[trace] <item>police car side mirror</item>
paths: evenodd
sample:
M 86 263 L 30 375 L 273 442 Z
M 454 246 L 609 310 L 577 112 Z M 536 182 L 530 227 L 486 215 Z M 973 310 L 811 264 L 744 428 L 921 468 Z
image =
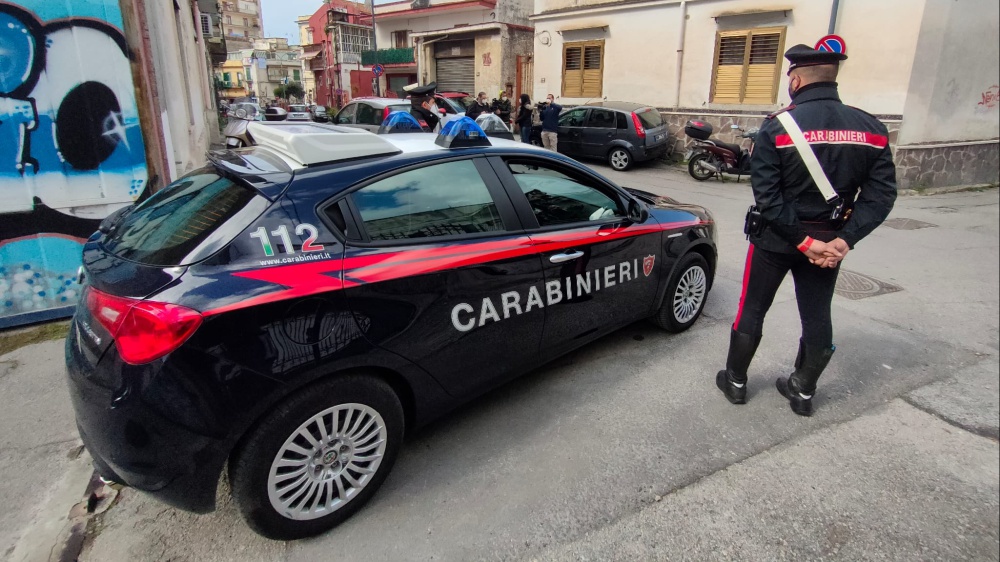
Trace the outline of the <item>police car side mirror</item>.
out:
M 627 205 L 628 218 L 635 223 L 643 223 L 647 221 L 649 217 L 648 209 L 640 202 L 634 199 L 629 199 L 628 206 Z

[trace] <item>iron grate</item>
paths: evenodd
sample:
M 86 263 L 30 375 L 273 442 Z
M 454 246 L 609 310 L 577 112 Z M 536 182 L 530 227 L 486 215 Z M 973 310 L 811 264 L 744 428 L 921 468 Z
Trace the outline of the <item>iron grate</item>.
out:
M 858 300 L 890 293 L 902 291 L 903 287 L 855 272 L 842 269 L 839 274 L 834 293 L 852 300 Z
M 938 225 L 908 218 L 895 218 L 884 221 L 883 225 L 898 230 L 913 230 L 938 227 Z

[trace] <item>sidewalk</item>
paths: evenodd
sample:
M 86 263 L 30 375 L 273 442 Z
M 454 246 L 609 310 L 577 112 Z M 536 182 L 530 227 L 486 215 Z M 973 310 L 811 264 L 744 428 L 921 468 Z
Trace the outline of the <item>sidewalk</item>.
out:
M 998 533 L 1000 475 L 997 436 L 998 384 L 996 361 L 970 368 L 949 381 L 931 384 L 851 421 L 834 425 L 750 458 L 667 495 L 639 512 L 578 540 L 532 556 L 531 560 L 858 560 L 997 560 L 1000 556 Z M 955 423 L 995 437 L 982 437 L 958 428 Z

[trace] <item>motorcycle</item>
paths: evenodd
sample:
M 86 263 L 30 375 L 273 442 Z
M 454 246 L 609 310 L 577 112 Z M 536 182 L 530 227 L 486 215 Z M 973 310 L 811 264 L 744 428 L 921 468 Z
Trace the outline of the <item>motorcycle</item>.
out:
M 736 174 L 738 182 L 741 175 L 748 175 L 750 171 L 750 154 L 759 129 L 755 128 L 745 130 L 736 125 L 730 126 L 733 130 L 740 131 L 739 137 L 751 139 L 751 149 L 743 149 L 740 145 L 727 143 L 716 138 L 710 138 L 713 128 L 711 124 L 699 121 L 689 121 L 685 128 L 685 134 L 695 140 L 697 145 L 690 150 L 687 157 L 689 174 L 696 180 L 703 181 L 717 175 L 721 178 L 723 174 Z

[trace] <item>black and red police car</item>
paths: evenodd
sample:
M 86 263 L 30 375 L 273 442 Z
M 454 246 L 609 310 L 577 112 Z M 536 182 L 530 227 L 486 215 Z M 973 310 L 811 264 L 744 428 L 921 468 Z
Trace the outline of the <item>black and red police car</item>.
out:
M 66 342 L 68 377 L 80 433 L 102 476 L 147 492 L 172 505 L 201 513 L 213 510 L 219 478 L 227 464 L 232 493 L 248 525 L 264 536 L 285 540 L 317 534 L 348 518 L 377 491 L 396 459 L 405 432 L 498 385 L 638 319 L 649 318 L 669 331 L 683 331 L 699 318 L 712 283 L 716 259 L 713 217 L 705 209 L 617 186 L 569 158 L 528 145 L 486 138 L 471 120 L 463 119 L 436 136 L 425 133 L 383 135 L 317 124 L 250 124 L 257 147 L 211 153 L 209 163 L 104 224 L 85 244 L 81 277 L 85 289 Z

